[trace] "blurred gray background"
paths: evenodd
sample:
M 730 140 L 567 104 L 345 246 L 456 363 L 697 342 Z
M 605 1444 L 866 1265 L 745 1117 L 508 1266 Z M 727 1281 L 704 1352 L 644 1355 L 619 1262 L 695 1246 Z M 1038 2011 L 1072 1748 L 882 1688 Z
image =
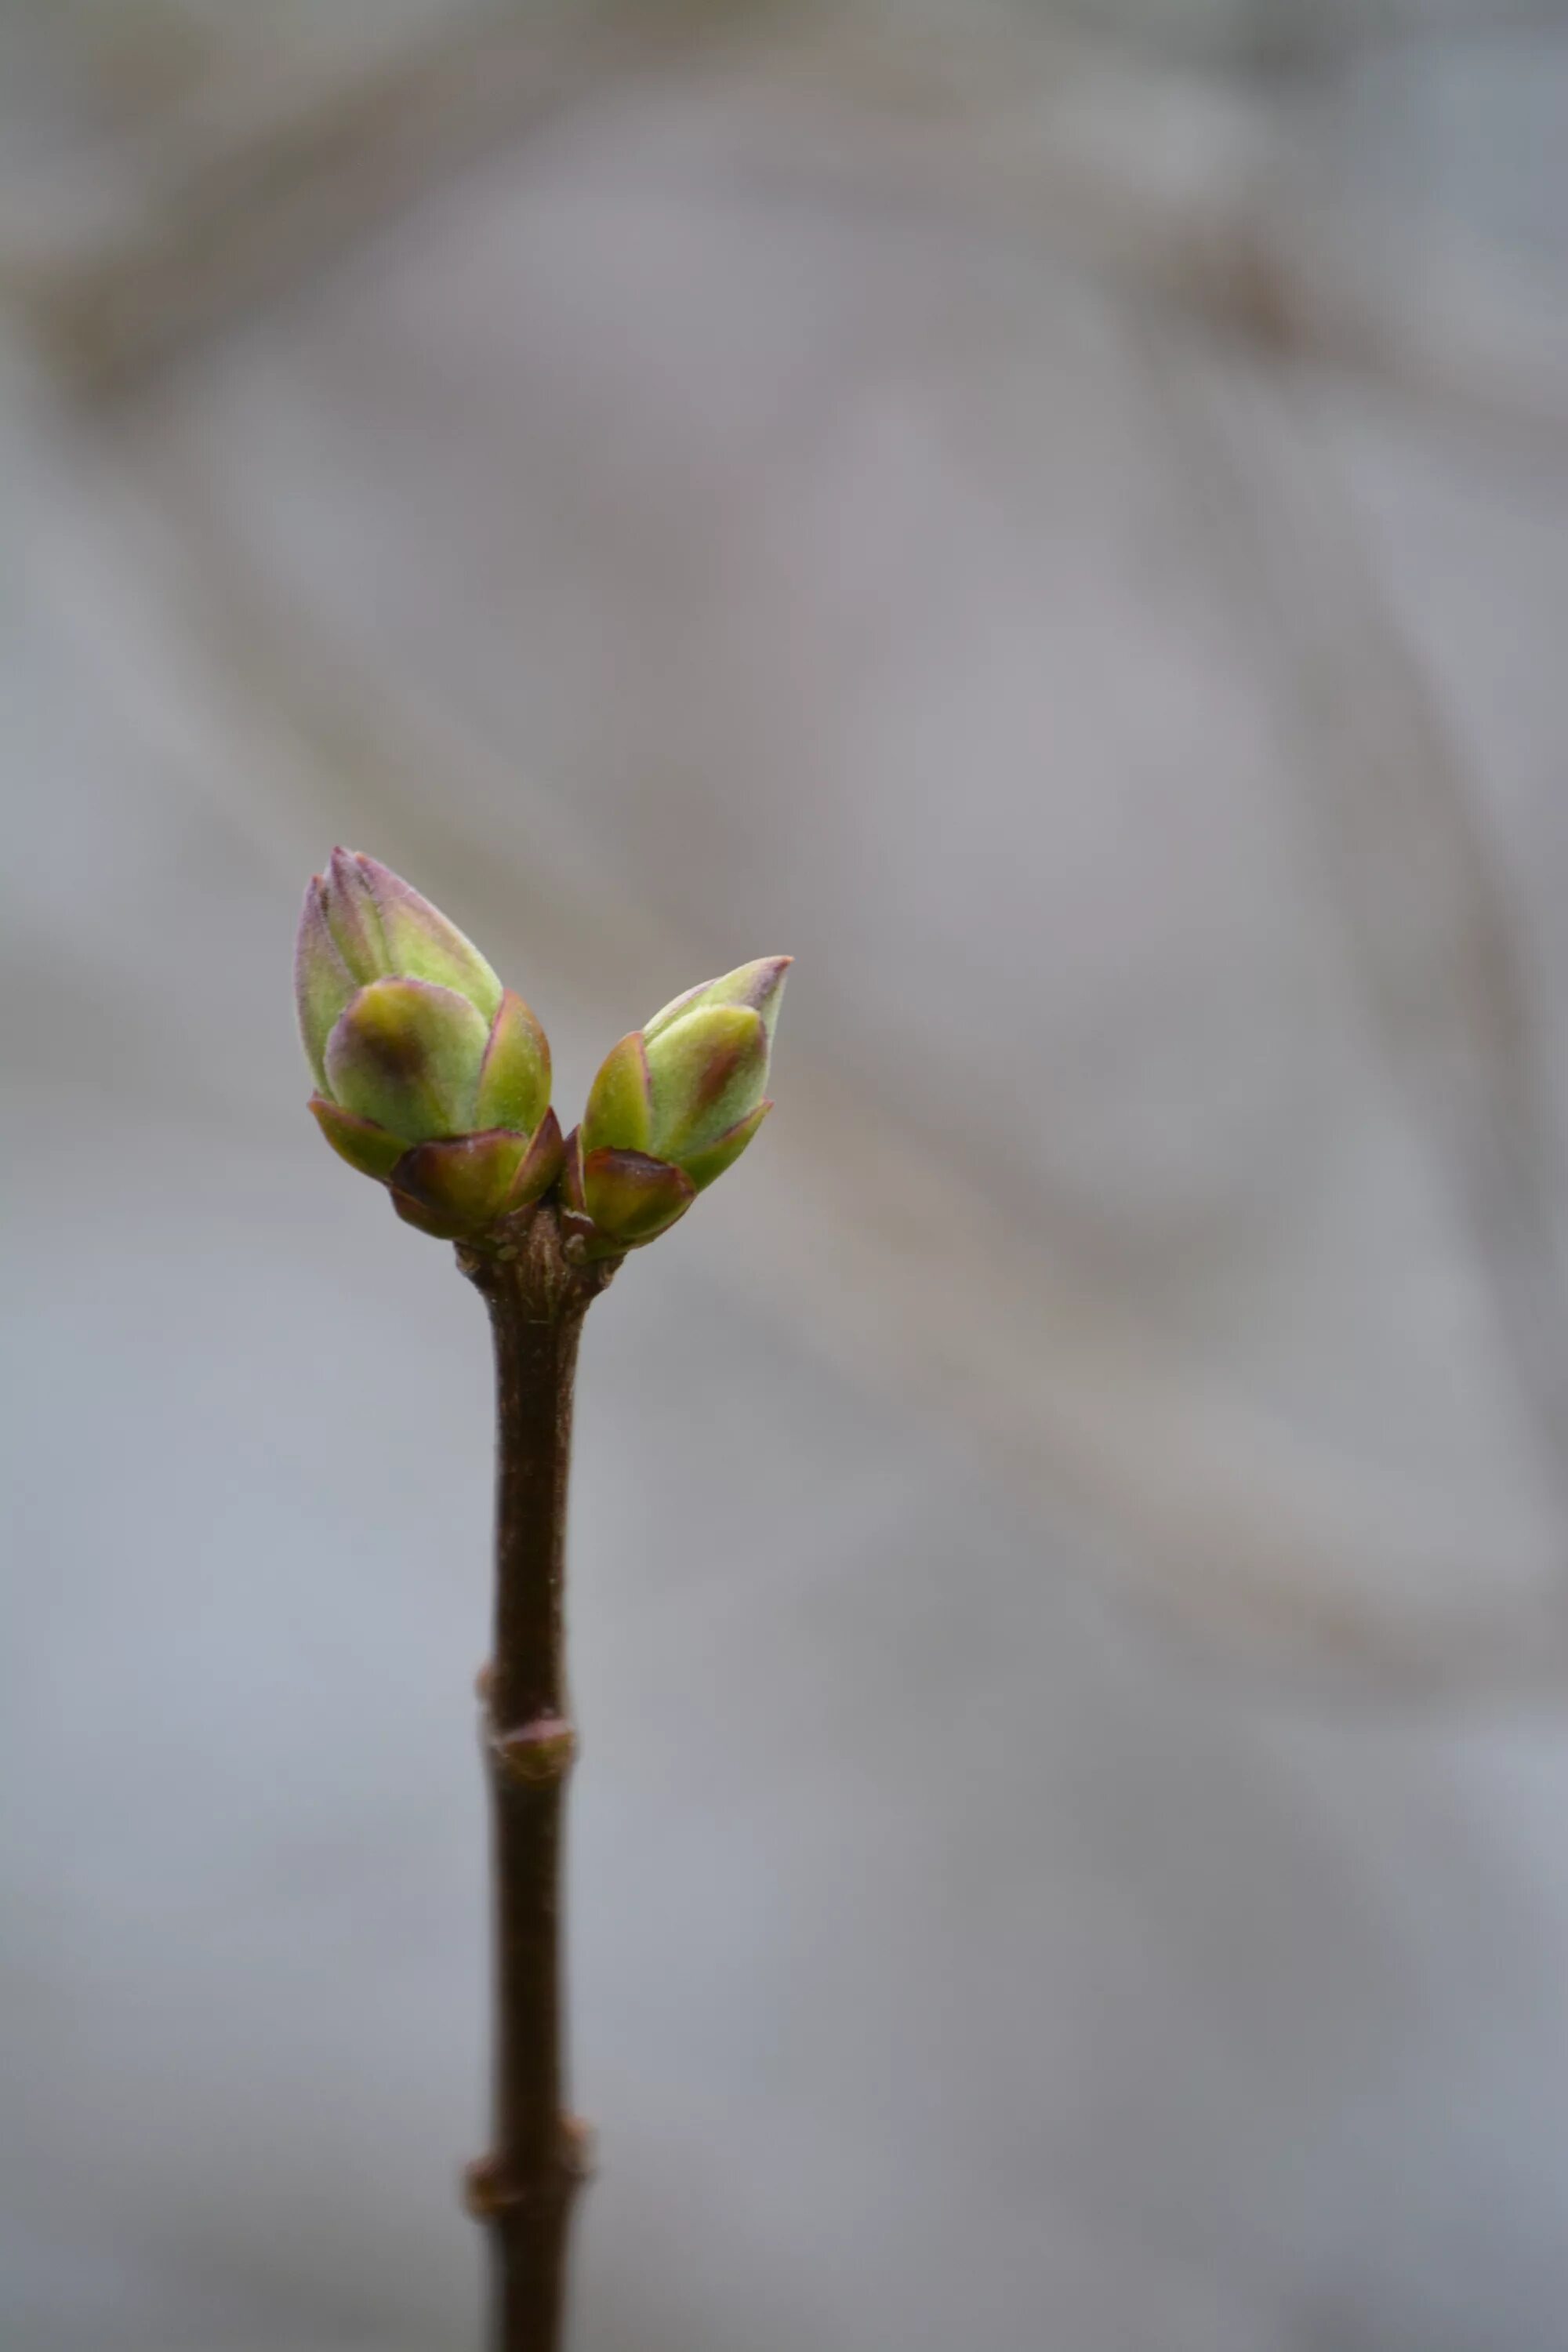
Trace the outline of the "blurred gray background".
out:
M 1568 16 L 1505 0 L 890 0 L 854 6 L 10 3 L 0 14 L 0 294 L 8 1357 L 0 1929 L 0 2341 L 8 2352 L 428 2352 L 478 2342 L 480 2254 L 454 2184 L 484 2137 L 483 1820 L 469 1684 L 485 1647 L 489 1407 L 484 1318 L 449 1264 L 320 1148 L 289 1003 L 289 948 L 303 880 L 340 838 L 403 869 L 475 935 L 550 1026 L 568 1118 L 603 1048 L 685 984 L 761 951 L 795 954 L 769 1129 L 741 1171 L 626 1272 L 587 1328 L 574 1504 L 574 2091 L 603 2137 L 580 2231 L 574 2344 L 592 2352 L 1527 2352 L 1568 2348 Z

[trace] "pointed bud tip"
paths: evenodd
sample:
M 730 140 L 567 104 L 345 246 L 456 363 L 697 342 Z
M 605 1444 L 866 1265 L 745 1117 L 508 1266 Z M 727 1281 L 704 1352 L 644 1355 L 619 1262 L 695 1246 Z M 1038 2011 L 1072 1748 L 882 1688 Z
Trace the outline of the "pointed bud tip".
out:
M 650 1045 L 679 1024 L 707 1010 L 721 1007 L 748 1008 L 762 1015 L 771 1042 L 785 975 L 795 959 L 785 954 L 754 960 L 710 981 L 698 984 L 660 1008 L 645 1024 L 643 1035 Z
M 783 954 L 758 960 L 752 968 L 756 976 L 752 1001 L 758 1009 L 770 1015 L 773 1012 L 778 996 L 795 960 L 792 955 Z
M 780 954 L 755 960 L 750 966 L 741 968 L 744 971 L 754 975 L 753 986 L 756 992 L 755 1001 L 766 1001 L 783 985 L 785 977 L 795 960 L 791 954 Z

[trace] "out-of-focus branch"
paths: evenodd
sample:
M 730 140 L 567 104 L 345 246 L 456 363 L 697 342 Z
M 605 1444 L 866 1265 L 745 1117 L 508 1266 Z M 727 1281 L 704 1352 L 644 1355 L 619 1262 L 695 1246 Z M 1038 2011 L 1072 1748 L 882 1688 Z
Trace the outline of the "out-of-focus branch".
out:
M 1519 945 L 1520 926 L 1477 784 L 1449 728 L 1437 694 L 1389 608 L 1363 552 L 1347 493 L 1299 394 L 1167 341 L 1152 357 L 1224 569 L 1292 732 L 1305 813 L 1319 836 L 1392 1083 L 1406 1092 L 1468 1234 L 1547 1477 L 1556 1487 L 1568 1555 L 1568 1286 L 1558 1223 L 1568 1178 Z
M 797 37 L 766 36 L 769 86 L 804 83 L 822 102 L 853 107 L 853 138 L 820 129 L 804 159 L 772 167 L 795 202 L 850 200 L 939 209 L 949 226 L 966 211 L 992 234 L 998 225 L 1194 311 L 1255 347 L 1345 367 L 1410 394 L 1478 412 L 1502 426 L 1568 434 L 1568 278 L 1436 214 L 1415 215 L 1343 185 L 1303 146 L 1286 110 L 1257 85 L 1142 60 L 1053 27 L 963 39 L 877 40 L 865 26 L 808 21 Z
M 46 215 L 38 234 L 0 232 L 0 289 L 22 299 L 60 365 L 86 383 L 114 385 L 313 267 L 456 169 L 612 78 L 722 37 L 721 63 L 776 100 L 805 87 L 820 110 L 804 150 L 762 142 L 746 164 L 758 193 L 785 180 L 791 202 L 871 202 L 984 216 L 1189 309 L 1251 343 L 1347 367 L 1415 395 L 1477 410 L 1511 426 L 1568 433 L 1568 284 L 1556 273 L 1437 216 L 1417 218 L 1343 188 L 1303 151 L 1285 114 L 1254 85 L 1145 60 L 1054 26 L 903 37 L 847 9 L 780 11 L 763 0 L 512 0 L 318 95 L 289 93 L 184 145 L 132 214 L 64 237 Z
M 458 168 L 617 74 L 647 66 L 714 25 L 743 15 L 746 0 L 558 0 L 521 6 L 512 0 L 372 67 L 360 79 L 295 92 L 186 142 L 129 214 L 103 220 L 92 207 L 79 227 L 63 226 L 46 205 L 32 230 L 14 226 L 0 235 L 0 292 L 22 303 L 57 365 L 96 390 L 132 381 L 196 333 L 216 327 L 318 265 Z

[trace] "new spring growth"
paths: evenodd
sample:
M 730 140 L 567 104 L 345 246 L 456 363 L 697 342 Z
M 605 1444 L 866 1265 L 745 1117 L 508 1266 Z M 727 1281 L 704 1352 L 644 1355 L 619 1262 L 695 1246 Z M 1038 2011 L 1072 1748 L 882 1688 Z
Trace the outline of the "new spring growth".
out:
M 654 1239 L 683 1214 L 696 1195 L 741 1156 L 773 1105 L 765 1094 L 774 1028 L 790 957 L 758 961 L 681 995 L 611 1050 L 593 1082 L 581 1127 L 568 1139 L 562 1182 L 571 1248 L 588 1257 L 619 1253 Z
M 772 1104 L 764 1097 L 773 1036 L 789 957 L 766 958 L 682 995 L 611 1050 L 595 1080 L 581 1126 L 564 1144 L 550 1099 L 552 1057 L 542 1025 L 521 997 L 504 986 L 478 950 L 433 906 L 375 859 L 338 848 L 307 890 L 296 947 L 296 993 L 301 1036 L 318 1084 L 309 1105 L 328 1141 L 351 1166 L 387 1186 L 399 1216 L 437 1237 L 472 1240 L 558 1189 L 570 1252 L 581 1259 L 616 1255 L 656 1238 L 745 1149 Z
M 544 1031 L 523 1000 L 502 983 L 479 951 L 438 910 L 374 858 L 339 849 L 307 890 L 296 949 L 296 992 L 301 1036 L 319 1087 L 309 1105 L 328 1141 L 353 1168 L 387 1184 L 398 1214 L 429 1234 L 447 1238 L 473 1235 L 543 1194 L 563 1160 L 559 1125 L 550 1106 L 551 1060 Z

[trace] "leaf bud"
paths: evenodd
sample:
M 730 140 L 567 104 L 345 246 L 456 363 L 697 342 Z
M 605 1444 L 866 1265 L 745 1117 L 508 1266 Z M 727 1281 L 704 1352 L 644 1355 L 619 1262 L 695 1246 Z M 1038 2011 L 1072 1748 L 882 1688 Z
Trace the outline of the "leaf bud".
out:
M 338 848 L 307 890 L 295 947 L 296 1003 L 302 1042 L 318 1084 L 310 1107 L 329 1143 L 356 1170 L 389 1186 L 397 1213 L 424 1231 L 447 1238 L 475 1235 L 545 1192 L 562 1165 L 562 1138 L 550 1102 L 551 1064 L 548 1042 L 534 1014 L 455 926 L 400 877 L 369 856 Z
M 568 1140 L 563 1184 L 572 1229 L 583 1255 L 605 1255 L 644 1244 L 672 1225 L 698 1194 L 739 1157 L 773 1106 L 765 1094 L 774 1027 L 790 957 L 765 958 L 684 993 L 612 1048 L 593 1082 L 581 1126 Z

